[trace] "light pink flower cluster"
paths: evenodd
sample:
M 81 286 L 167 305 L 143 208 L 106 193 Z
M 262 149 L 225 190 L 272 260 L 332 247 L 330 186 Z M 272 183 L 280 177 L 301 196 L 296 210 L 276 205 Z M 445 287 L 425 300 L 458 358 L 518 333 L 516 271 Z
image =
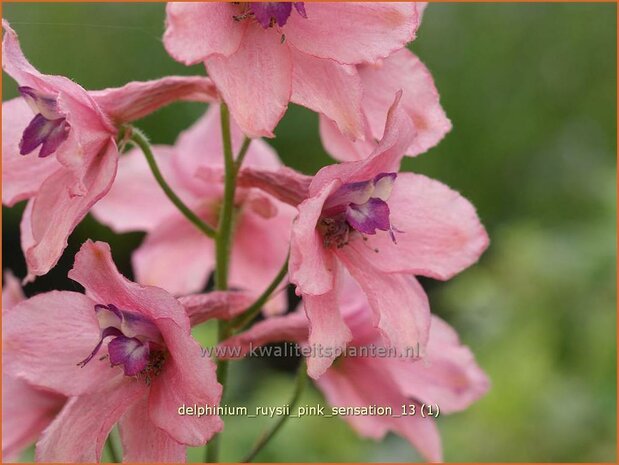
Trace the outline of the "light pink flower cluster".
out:
M 116 232 L 143 231 L 147 236 L 131 258 L 137 283 L 129 281 L 116 270 L 108 244 L 90 241 L 84 242 L 67 277 L 82 285 L 86 292 L 52 291 L 26 299 L 16 278 L 6 273 L 3 294 L 3 455 L 14 458 L 26 446 L 36 441 L 36 459 L 45 462 L 98 462 L 111 430 L 118 424 L 125 462 L 184 462 L 186 447 L 205 445 L 225 424 L 217 415 L 179 417 L 179 405 L 218 405 L 223 395 L 214 364 L 191 335 L 191 327 L 216 319 L 225 330 L 219 348 L 248 348 L 285 340 L 330 350 L 307 357 L 307 371 L 330 405 L 338 407 L 439 405 L 444 413 L 463 410 L 487 392 L 489 381 L 449 324 L 431 314 L 428 299 L 416 276 L 446 280 L 475 263 L 488 245 L 488 237 L 471 203 L 441 182 L 399 169 L 403 156 L 415 156 L 436 145 L 451 128 L 429 71 L 405 45 L 415 38 L 425 4 L 410 3 L 253 3 L 168 3 L 164 45 L 172 57 L 185 64 L 204 63 L 208 77 L 169 77 L 90 92 L 67 78 L 39 73 L 24 57 L 14 30 L 3 20 L 3 68 L 17 83 L 21 97 L 2 103 L 3 203 L 9 207 L 27 199 L 21 225 L 21 243 L 28 271 L 25 283 L 47 273 L 59 261 L 71 232 L 89 212 Z M 327 150 L 338 162 L 309 177 L 283 165 L 272 147 L 259 137 L 271 137 L 291 101 L 319 113 L 320 135 Z M 133 122 L 168 104 L 183 100 L 211 103 L 204 116 L 169 146 L 148 147 L 136 142 Z M 434 420 L 413 415 L 396 418 L 347 417 L 359 435 L 379 439 L 391 430 L 410 441 L 428 461 L 442 460 L 440 440 Z M 287 295 L 276 291 L 287 259 L 287 277 L 303 300 L 298 309 L 286 315 Z M 396 357 L 338 356 L 350 349 L 372 346 L 395 350 Z M 205 294 L 213 271 L 225 270 L 225 285 Z M 123 150 L 130 141 L 140 148 Z M 419 353 L 402 356 L 413 346 Z M 264 321 L 253 321 L 261 309 Z

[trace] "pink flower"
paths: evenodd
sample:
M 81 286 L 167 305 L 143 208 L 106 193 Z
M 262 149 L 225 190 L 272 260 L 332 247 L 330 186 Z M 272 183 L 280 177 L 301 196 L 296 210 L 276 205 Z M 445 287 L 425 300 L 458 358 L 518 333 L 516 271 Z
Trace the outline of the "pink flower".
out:
M 289 102 L 300 104 L 324 115 L 335 122 L 342 133 L 354 138 L 364 136 L 361 108 L 361 81 L 354 64 L 374 63 L 400 49 L 413 38 L 419 23 L 416 3 L 313 3 L 309 2 L 225 3 L 168 3 L 164 45 L 172 57 L 187 65 L 203 62 L 235 119 L 243 131 L 250 136 L 273 136 L 273 130 L 285 112 Z
M 291 195 L 291 186 L 298 188 L 304 184 L 304 177 L 284 169 L 272 176 L 253 169 L 242 177 L 243 185 L 258 186 L 286 201 L 294 203 L 305 198 L 298 206 L 299 213 L 292 228 L 290 266 L 290 281 L 297 286 L 297 293 L 302 295 L 308 317 L 311 323 L 310 343 L 333 348 L 344 347 L 352 337 L 338 310 L 339 268 L 344 266 L 363 290 L 373 311 L 373 324 L 378 327 L 390 345 L 400 349 L 426 343 L 430 321 L 430 312 L 426 295 L 414 276 L 419 275 L 445 280 L 476 262 L 488 244 L 488 237 L 472 205 L 457 193 L 441 183 L 413 173 L 397 173 L 403 154 L 415 139 L 410 119 L 400 103 L 400 92 L 389 112 L 383 137 L 370 156 L 361 161 L 343 163 L 325 167 L 316 174 L 306 191 Z M 308 368 L 311 376 L 318 377 L 332 361 L 326 358 L 311 360 Z
M 392 408 L 393 415 L 400 415 L 404 404 L 409 414 L 415 409 L 415 415 L 395 417 L 389 416 L 343 416 L 361 436 L 377 439 L 384 437 L 387 432 L 392 431 L 408 440 L 428 461 L 442 461 L 440 436 L 433 418 L 421 416 L 421 404 L 439 406 L 441 414 L 464 410 L 487 392 L 490 385 L 486 375 L 476 363 L 470 350 L 461 344 L 456 333 L 447 323 L 434 315 L 431 319 L 429 339 L 423 359 L 413 360 L 387 351 L 383 344 L 381 334 L 374 328 L 372 312 L 363 294 L 349 276 L 343 276 L 340 298 L 340 310 L 353 337 L 344 354 L 316 380 L 317 386 L 324 394 L 329 404 L 335 407 L 367 407 L 373 405 Z M 262 321 L 247 331 L 225 341 L 221 348 L 232 354 L 235 348 L 244 356 L 250 349 L 272 342 L 291 341 L 307 345 L 310 332 L 309 322 L 300 309 L 290 314 Z M 317 348 L 307 347 L 314 350 L 308 362 L 321 356 Z M 381 347 L 388 356 L 378 356 Z
M 31 384 L 70 396 L 68 402 L 37 443 L 37 460 L 47 462 L 92 462 L 100 459 L 103 445 L 114 424 L 119 423 L 125 461 L 183 462 L 185 458 L 185 445 L 201 446 L 223 427 L 218 416 L 180 416 L 177 412 L 181 405 L 217 405 L 221 396 L 221 388 L 216 379 L 214 363 L 202 354 L 200 346 L 191 336 L 190 320 L 181 304 L 162 289 L 135 284 L 120 275 L 115 267 L 107 244 L 87 241 L 81 249 L 68 276 L 85 287 L 86 294 L 53 291 L 30 298 L 7 312 L 4 317 L 4 353 L 9 361 L 10 372 Z
M 376 142 L 382 138 L 385 125 L 385 117 L 392 102 L 393 96 L 398 90 L 403 89 L 401 106 L 413 123 L 416 135 L 405 150 L 406 155 L 416 156 L 435 146 L 451 128 L 451 124 L 439 102 L 439 96 L 430 73 L 423 63 L 409 50 L 403 48 L 378 63 L 358 65 L 357 70 L 361 79 L 363 91 L 362 104 L 365 126 L 365 137 L 354 140 L 339 130 L 336 124 L 324 115 L 320 115 L 320 134 L 325 149 L 336 159 L 342 161 L 362 160 L 376 147 Z
M 149 170 L 143 155 L 136 150 L 122 157 L 119 174 L 107 197 L 94 206 L 93 212 L 98 219 L 118 232 L 141 230 L 149 232 L 146 239 L 133 256 L 133 263 L 138 282 L 158 286 L 180 296 L 204 289 L 215 263 L 214 242 L 188 221 L 164 195 Z M 245 289 L 260 294 L 278 273 L 288 253 L 290 232 L 295 209 L 256 189 L 236 189 L 236 214 L 229 280 L 231 287 Z M 163 174 L 167 181 L 189 207 L 216 228 L 223 192 L 223 158 L 218 106 L 213 106 L 193 127 L 182 134 L 174 147 L 157 146 L 154 151 Z M 274 171 L 282 165 L 273 149 L 262 140 L 253 140 L 244 162 L 245 166 Z M 280 295 L 266 307 L 272 311 L 285 310 L 285 295 Z M 239 128 L 233 125 L 233 146 L 236 151 L 240 148 L 243 136 Z
M 3 181 L 3 202 L 10 207 L 21 200 L 30 199 L 21 222 L 22 244 L 28 267 L 28 279 L 47 273 L 56 263 L 66 245 L 68 236 L 95 203 L 107 193 L 116 175 L 118 153 L 115 138 L 119 136 L 119 125 L 144 116 L 162 106 L 179 99 L 207 101 L 214 97 L 214 89 L 209 79 L 197 77 L 169 77 L 154 81 L 130 83 L 121 88 L 89 92 L 67 78 L 40 74 L 26 59 L 21 51 L 17 35 L 3 19 L 3 69 L 18 82 L 21 97 L 3 103 L 2 129 Z
M 11 359 L 3 358 L 2 389 L 2 454 L 4 461 L 16 459 L 23 450 L 38 439 L 41 433 L 52 421 L 56 414 L 60 411 L 66 400 L 64 396 L 36 387 L 17 377 L 8 373 Z M 5 272 L 5 278 L 2 293 L 2 310 L 3 314 L 25 299 L 20 283 L 10 272 Z

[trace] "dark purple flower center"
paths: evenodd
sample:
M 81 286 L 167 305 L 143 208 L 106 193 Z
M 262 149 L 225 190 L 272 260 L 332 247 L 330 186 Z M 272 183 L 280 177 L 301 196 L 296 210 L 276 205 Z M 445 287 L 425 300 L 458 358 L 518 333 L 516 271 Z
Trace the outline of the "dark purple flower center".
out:
M 20 154 L 26 155 L 34 151 L 40 146 L 39 157 L 43 158 L 48 156 L 55 152 L 58 148 L 67 138 L 70 130 L 70 126 L 65 117 L 57 108 L 57 101 L 55 97 L 38 91 L 32 88 L 23 86 L 18 88 L 21 94 L 36 115 L 31 121 L 24 131 L 19 144 Z
M 387 203 L 397 173 L 381 173 L 371 180 L 344 184 L 326 200 L 317 228 L 323 238 L 323 245 L 327 248 L 340 248 L 347 244 L 352 234 L 371 235 L 376 234 L 378 230 L 387 231 L 395 243 L 394 229 L 391 224 L 389 207 Z
M 308 18 L 304 6 L 304 2 L 248 2 L 242 14 L 233 18 L 238 21 L 250 17 L 254 17 L 259 24 L 265 29 L 273 27 L 276 23 L 280 27 L 285 25 L 292 12 L 293 5 L 298 14 L 304 18 Z
M 166 352 L 160 332 L 153 322 L 140 314 L 120 309 L 113 304 L 103 305 L 95 305 L 95 311 L 101 330 L 99 341 L 89 356 L 77 364 L 82 367 L 91 361 L 100 350 L 107 339 L 108 354 L 99 360 L 109 358 L 111 366 L 122 366 L 126 376 L 137 376 L 143 378 L 149 385 L 152 378 L 159 374 L 165 361 Z

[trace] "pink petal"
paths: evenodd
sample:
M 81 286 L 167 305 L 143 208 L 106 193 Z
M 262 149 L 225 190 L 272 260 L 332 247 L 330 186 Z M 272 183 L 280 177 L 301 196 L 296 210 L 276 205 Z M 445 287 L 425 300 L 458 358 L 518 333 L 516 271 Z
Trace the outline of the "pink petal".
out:
M 230 108 L 230 112 L 244 133 L 251 137 L 273 137 L 273 130 L 285 112 L 291 95 L 292 66 L 289 48 L 281 44 L 279 35 L 270 30 L 265 30 L 257 24 L 250 24 L 247 28 L 241 47 L 233 55 L 226 57 L 217 55 L 208 58 L 205 62 L 209 76 L 213 79 L 223 98 Z
M 30 156 L 24 156 L 19 153 L 19 143 L 23 132 L 34 116 L 24 99 L 20 97 L 2 103 L 2 193 L 3 203 L 9 206 L 35 195 L 43 182 L 61 167 L 54 156 L 39 158 L 34 154 Z
M 364 125 L 364 139 L 353 140 L 341 132 L 335 123 L 324 116 L 320 114 L 319 121 L 319 129 L 321 141 L 326 151 L 334 158 L 339 161 L 355 161 L 365 159 L 373 150 L 375 146 L 375 140 L 370 131 L 367 122 Z
M 337 123 L 340 130 L 349 137 L 354 138 L 362 136 L 364 123 L 361 112 L 361 81 L 354 66 L 342 65 L 327 59 L 315 58 L 297 51 L 291 47 L 291 56 L 293 64 L 292 85 L 292 94 L 291 101 L 324 115 Z
M 310 377 L 317 379 L 329 368 L 338 355 L 338 351 L 343 352 L 348 342 L 352 341 L 352 335 L 341 314 L 338 305 L 338 297 L 337 288 L 320 296 L 303 295 L 303 304 L 310 323 L 310 331 L 308 341 L 310 347 L 319 347 L 319 352 L 313 353 L 307 359 L 307 370 Z
M 403 404 L 408 405 L 414 403 L 401 393 L 380 359 L 355 358 L 343 360 L 339 366 L 330 370 L 321 378 L 317 382 L 318 387 L 324 392 L 330 405 L 341 407 L 362 407 L 370 405 L 390 406 L 395 414 L 400 413 Z M 380 440 L 388 431 L 392 431 L 404 437 L 416 447 L 426 460 L 437 462 L 442 460 L 440 437 L 434 421 L 430 418 L 423 418 L 419 414 L 412 416 L 402 416 L 398 418 L 390 416 L 366 416 L 360 415 L 343 417 L 360 435 Z
M 189 330 L 189 320 L 181 304 L 163 289 L 140 285 L 130 281 L 119 273 L 112 259 L 110 248 L 108 244 L 101 242 L 94 242 L 87 240 L 76 255 L 74 265 L 68 274 L 69 278 L 81 284 L 96 303 L 113 304 L 120 308 L 136 312 L 156 321 L 158 327 L 161 320 L 171 320 L 181 327 Z
M 75 119 L 67 117 L 72 126 L 80 132 L 84 130 L 90 130 L 108 132 L 108 136 L 115 132 L 114 128 L 89 95 L 83 88 L 69 79 L 63 76 L 45 75 L 36 70 L 23 55 L 16 32 L 12 29 L 7 21 L 3 19 L 2 26 L 5 32 L 2 44 L 3 70 L 22 86 L 30 87 L 49 94 L 59 96 L 59 106 L 62 111 L 74 115 Z
M 116 372 L 110 368 L 109 363 L 94 361 L 81 369 L 77 364 L 91 352 L 99 340 L 99 326 L 95 316 L 93 300 L 79 293 L 53 291 L 45 294 L 40 294 L 17 305 L 3 314 L 3 349 L 5 357 L 4 368 L 13 376 L 17 376 L 33 385 L 50 389 L 66 395 L 75 395 L 97 389 L 100 383 Z
M 20 281 L 14 276 L 12 272 L 8 270 L 4 272 L 4 281 L 2 287 L 2 310 L 3 312 L 13 307 L 17 304 L 26 299 Z
M 335 265 L 332 252 L 324 248 L 322 238 L 316 228 L 325 201 L 331 193 L 339 187 L 338 182 L 334 181 L 328 185 L 316 196 L 308 199 L 299 205 L 299 214 L 293 225 L 290 246 L 290 263 L 289 267 L 290 281 L 298 286 L 298 290 L 304 294 L 323 295 L 334 288 Z
M 287 167 L 282 167 L 275 171 L 255 169 L 250 167 L 243 167 L 240 171 L 237 180 L 238 187 L 256 187 L 284 202 L 296 207 L 308 197 L 309 193 L 309 188 L 312 178 L 295 171 Z
M 153 424 L 149 419 L 147 398 L 146 396 L 133 404 L 120 419 L 119 426 L 123 452 L 123 462 L 140 463 L 186 463 L 186 446 L 175 441 L 165 432 Z
M 374 251 L 369 248 L 353 248 L 348 245 L 337 251 L 337 256 L 363 290 L 374 313 L 374 326 L 378 327 L 388 344 L 396 348 L 402 355 L 418 347 L 422 349 L 426 347 L 430 326 L 430 310 L 427 297 L 423 289 L 413 277 L 402 274 L 389 274 L 381 272 L 376 265 L 379 260 Z
M 413 39 L 418 23 L 416 8 L 412 3 L 313 3 L 309 2 L 305 4 L 307 20 L 299 15 L 292 14 L 284 31 L 288 42 L 301 52 L 317 57 L 331 59 L 340 63 L 353 64 L 364 62 L 373 62 L 394 52 Z
M 197 176 L 200 169 L 224 168 L 222 136 L 220 122 L 220 107 L 216 104 L 212 104 L 203 116 L 187 130 L 180 135 L 175 146 L 176 155 L 173 159 L 172 168 L 179 173 L 186 189 L 190 188 L 197 194 L 204 197 L 222 197 L 223 175 L 213 188 L 205 186 L 205 181 Z M 253 140 L 246 155 L 243 166 L 252 166 L 256 168 L 271 169 L 276 169 L 280 167 L 281 163 L 275 151 L 262 140 Z M 238 153 L 243 142 L 244 136 L 238 125 L 231 121 L 231 134 L 233 153 Z
M 168 320 L 162 320 L 159 325 L 164 337 L 170 356 L 166 361 L 162 372 L 152 383 L 149 401 L 149 414 L 152 422 L 167 433 L 175 440 L 185 445 L 198 446 L 205 444 L 212 436 L 223 428 L 223 423 L 219 416 L 205 415 L 201 417 L 195 416 L 180 416 L 177 410 L 183 405 L 191 406 L 218 405 L 221 398 L 222 388 L 216 379 L 215 365 L 209 357 L 203 355 L 200 346 L 190 335 L 190 330 L 183 328 Z
M 212 55 L 230 56 L 238 49 L 245 30 L 247 26 L 247 21 L 234 21 L 233 17 L 240 12 L 238 7 L 229 3 L 212 3 L 172 2 L 167 4 L 166 11 L 166 29 L 163 39 L 164 45 L 169 54 L 175 59 L 187 65 L 199 63 Z
M 58 171 L 47 179 L 41 186 L 37 195 L 33 200 L 29 216 L 26 212 L 22 218 L 22 229 L 27 231 L 22 237 L 22 245 L 28 267 L 29 276 L 46 274 L 57 262 L 67 244 L 68 236 L 96 202 L 105 195 L 113 181 L 116 171 L 118 153 L 115 144 L 110 141 L 105 152 L 93 160 L 86 173 L 84 180 L 88 190 L 83 196 L 71 195 L 68 188 L 74 178 L 71 171 L 64 169 Z
M 34 443 L 41 433 L 52 421 L 63 405 L 66 399 L 62 396 L 32 387 L 27 383 L 4 372 L 2 378 L 2 455 L 4 461 L 16 459 L 25 448 Z
M 169 216 L 178 211 L 169 200 L 155 180 L 143 154 L 137 148 L 120 157 L 118 172 L 113 185 L 105 197 L 95 204 L 92 209 L 93 215 L 101 222 L 109 226 L 115 231 L 120 233 L 141 230 L 150 231 L 160 224 Z M 154 146 L 153 150 L 155 158 L 160 169 L 164 175 L 166 181 L 186 204 L 195 202 L 197 198 L 191 191 L 184 189 L 183 182 L 172 167 L 174 150 L 168 146 Z
M 475 263 L 488 245 L 489 239 L 472 205 L 459 194 L 441 183 L 413 173 L 400 173 L 394 184 L 393 190 L 388 201 L 391 212 L 391 222 L 396 231 L 397 245 L 387 235 L 379 233 L 373 236 L 367 236 L 366 244 L 355 240 L 348 245 L 359 252 L 369 249 L 379 249 L 374 261 L 376 268 L 386 272 L 406 272 L 445 280 Z
M 463 410 L 484 395 L 489 390 L 489 381 L 486 375 L 476 363 L 473 355 L 469 348 L 461 344 L 457 334 L 450 326 L 438 317 L 433 315 L 426 355 L 423 360 L 412 362 L 408 360 L 390 359 L 386 365 L 403 393 L 420 401 L 440 405 L 441 412 L 448 413 Z
M 393 94 L 399 90 L 403 90 L 401 105 L 414 124 L 417 134 L 406 151 L 407 155 L 414 156 L 424 152 L 437 144 L 451 128 L 451 124 L 440 104 L 439 95 L 429 71 L 425 66 L 413 53 L 406 49 L 402 49 L 385 59 L 380 65 L 363 65 L 358 67 L 359 73 L 362 79 L 364 91 L 363 108 L 368 120 L 373 138 L 381 139 L 385 121 L 385 115 L 392 101 Z
M 240 358 L 245 356 L 252 349 L 274 342 L 288 341 L 291 342 L 306 342 L 309 334 L 309 322 L 304 311 L 297 311 L 283 316 L 276 316 L 266 319 L 255 324 L 249 329 L 228 339 L 220 344 L 221 353 L 228 355 L 219 358 Z
M 372 153 L 364 160 L 330 165 L 323 168 L 316 174 L 310 186 L 310 195 L 315 196 L 318 192 L 335 179 L 339 179 L 343 183 L 348 183 L 372 179 L 380 173 L 397 172 L 406 149 L 410 144 L 415 136 L 414 128 L 408 116 L 404 111 L 400 102 L 402 94 L 398 92 L 388 113 L 383 137 Z
M 140 247 L 133 253 L 132 261 L 137 281 L 143 284 L 161 287 L 176 295 L 182 295 L 201 291 L 205 286 L 214 267 L 215 260 L 213 240 L 207 237 L 185 218 L 178 213 L 173 213 L 148 234 Z
M 127 123 L 144 117 L 160 108 L 176 101 L 212 102 L 217 100 L 217 90 L 210 79 L 197 76 L 168 76 L 160 79 L 142 82 L 131 82 L 119 88 L 111 88 L 89 93 L 101 108 L 116 124 Z
M 179 298 L 179 300 L 184 307 L 190 319 L 191 325 L 195 326 L 211 319 L 218 319 L 229 320 L 239 315 L 251 305 L 255 299 L 251 294 L 243 291 L 216 291 L 203 294 L 195 294 Z
M 230 267 L 229 283 L 234 288 L 245 289 L 251 291 L 257 296 L 261 294 L 266 289 L 276 276 L 285 262 L 289 248 L 292 223 L 293 219 L 296 215 L 296 211 L 293 207 L 277 201 L 269 199 L 275 210 L 275 216 L 267 219 L 248 208 L 247 200 L 238 219 L 233 240 Z M 287 300 L 284 292 L 277 296 L 278 300 L 272 300 L 265 305 L 265 309 L 274 313 L 281 313 L 287 306 Z
M 121 375 L 101 382 L 101 386 L 99 391 L 78 396 L 70 399 L 57 417 L 46 430 L 36 446 L 36 461 L 41 462 L 99 462 L 104 444 L 106 439 L 114 425 L 132 405 L 145 395 L 147 387 L 142 381 L 129 379 Z

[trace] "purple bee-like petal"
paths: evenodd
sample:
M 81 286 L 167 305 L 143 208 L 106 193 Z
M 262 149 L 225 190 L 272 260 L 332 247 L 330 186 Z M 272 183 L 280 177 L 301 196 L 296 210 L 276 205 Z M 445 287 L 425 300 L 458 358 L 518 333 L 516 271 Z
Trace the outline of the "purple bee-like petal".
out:
M 114 327 L 110 327 L 104 329 L 101 334 L 100 340 L 99 341 L 89 356 L 85 359 L 78 363 L 78 366 L 83 367 L 97 354 L 101 347 L 105 338 L 112 336 L 122 336 L 121 331 Z
M 112 304 L 105 305 L 97 304 L 95 310 L 98 321 L 101 328 L 114 327 L 120 330 L 123 335 L 130 337 L 140 336 L 142 339 L 146 339 L 153 342 L 161 342 L 161 334 L 154 322 L 139 314 L 121 309 Z
M 323 207 L 323 215 L 328 216 L 334 216 L 345 211 L 346 207 L 352 203 L 360 205 L 365 204 L 369 199 L 372 194 L 374 187 L 372 181 L 364 181 L 360 182 L 349 183 L 342 185 L 339 189 L 329 196 Z
M 386 202 L 378 198 L 371 198 L 365 203 L 360 205 L 356 204 L 350 204 L 346 210 L 346 220 L 350 226 L 361 233 L 370 234 L 375 234 L 377 229 L 385 231 L 390 230 L 389 207 Z
M 19 146 L 21 155 L 26 155 L 32 152 L 38 147 L 42 145 L 39 155 L 39 157 L 45 157 L 55 152 L 60 145 L 68 138 L 69 126 L 64 118 L 52 120 L 46 119 L 43 115 L 39 113 L 31 121 L 24 131 Z
M 112 340 L 108 345 L 108 350 L 110 361 L 112 366 L 122 365 L 126 376 L 135 376 L 146 368 L 148 364 L 150 351 L 147 343 L 142 343 L 138 338 L 128 338 L 124 336 L 119 336 Z
M 378 198 L 387 201 L 391 193 L 394 183 L 397 177 L 397 173 L 380 173 L 375 177 L 373 181 L 374 189 L 372 193 L 372 197 Z
M 251 2 L 249 7 L 255 18 L 264 29 L 271 27 L 276 22 L 280 27 L 285 25 L 292 11 L 292 3 L 288 2 Z M 298 10 L 298 7 L 294 7 Z
M 65 117 L 58 110 L 56 97 L 42 93 L 30 87 L 22 86 L 18 88 L 20 93 L 32 110 L 34 114 L 42 114 L 46 119 L 51 120 L 62 118 Z

